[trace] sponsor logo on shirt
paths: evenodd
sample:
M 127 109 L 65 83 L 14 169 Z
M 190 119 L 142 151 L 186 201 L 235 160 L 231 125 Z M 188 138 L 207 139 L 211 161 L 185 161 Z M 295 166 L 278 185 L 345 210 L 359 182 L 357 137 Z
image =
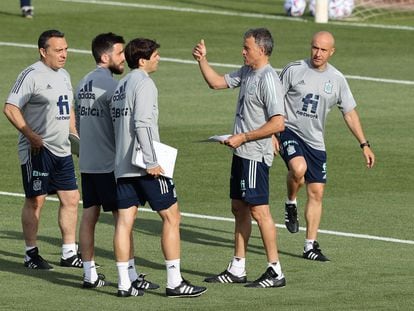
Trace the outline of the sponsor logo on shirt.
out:
M 112 98 L 113 103 L 114 102 L 124 100 L 126 96 L 125 92 L 127 81 L 125 81 L 124 84 L 123 84 L 116 89 Z
M 116 118 L 127 116 L 131 113 L 130 109 L 127 107 L 123 107 L 119 108 L 115 106 L 117 103 L 122 101 L 125 99 L 126 95 L 125 91 L 126 87 L 127 81 L 126 81 L 116 89 L 113 96 L 112 97 L 112 102 L 113 104 L 111 109 L 111 113 L 113 122 L 114 122 Z
M 309 93 L 304 98 L 303 96 L 302 103 L 303 101 L 302 109 L 296 111 L 296 114 L 301 116 L 306 117 L 313 119 L 318 119 L 317 110 L 317 109 L 319 102 L 320 96 L 318 95 Z
M 95 100 L 95 94 L 93 91 L 92 86 L 93 84 L 93 80 L 90 80 L 89 82 L 85 84 L 83 88 L 79 90 L 78 97 L 78 99 L 91 99 Z
M 58 107 L 58 115 L 55 116 L 56 120 L 69 120 L 70 118 L 70 111 L 69 104 L 68 95 L 62 95 L 58 97 L 57 105 Z

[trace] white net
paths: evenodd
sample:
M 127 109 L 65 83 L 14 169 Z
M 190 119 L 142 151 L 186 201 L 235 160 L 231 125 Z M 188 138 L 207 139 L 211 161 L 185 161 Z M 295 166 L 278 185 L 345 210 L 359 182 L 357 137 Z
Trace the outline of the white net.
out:
M 355 6 L 351 17 L 349 18 L 360 20 L 374 20 L 383 17 L 406 18 L 414 18 L 414 0 L 355 0 Z

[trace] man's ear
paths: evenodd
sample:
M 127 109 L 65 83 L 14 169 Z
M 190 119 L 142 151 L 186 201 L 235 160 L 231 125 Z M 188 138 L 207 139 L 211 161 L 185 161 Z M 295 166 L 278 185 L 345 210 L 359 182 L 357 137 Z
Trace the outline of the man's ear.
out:
M 332 48 L 330 52 L 330 56 L 332 56 L 335 52 L 335 48 Z
M 39 52 L 42 58 L 45 58 L 46 54 L 46 49 L 44 48 L 39 48 Z
M 146 60 L 144 58 L 140 58 L 138 62 L 138 68 L 144 67 L 145 65 Z
M 101 63 L 106 64 L 108 63 L 110 58 L 108 54 L 104 53 L 103 55 L 102 53 L 101 59 Z

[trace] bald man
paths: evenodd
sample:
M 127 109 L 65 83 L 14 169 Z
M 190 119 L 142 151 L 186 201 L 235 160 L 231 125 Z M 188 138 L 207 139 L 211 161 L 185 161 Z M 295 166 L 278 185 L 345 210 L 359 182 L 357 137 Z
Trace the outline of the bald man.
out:
M 346 80 L 342 73 L 328 63 L 335 51 L 335 41 L 332 34 L 325 31 L 314 33 L 311 44 L 311 54 L 309 59 L 297 61 L 288 64 L 283 70 L 280 77 L 285 94 L 284 100 L 286 112 L 285 129 L 279 136 L 280 153 L 288 168 L 287 179 L 287 199 L 285 205 L 285 225 L 291 233 L 299 232 L 299 222 L 297 214 L 297 195 L 302 185 L 306 184 L 307 198 L 304 209 L 304 214 L 306 222 L 306 236 L 303 254 L 303 258 L 313 260 L 325 262 L 329 260 L 322 252 L 317 241 L 317 235 L 322 213 L 322 203 L 324 190 L 327 179 L 326 152 L 324 140 L 325 123 L 328 113 L 335 104 L 339 108 L 348 127 L 357 140 L 365 159 L 366 167 L 373 168 L 375 157 L 365 136 L 356 109 L 356 103 Z

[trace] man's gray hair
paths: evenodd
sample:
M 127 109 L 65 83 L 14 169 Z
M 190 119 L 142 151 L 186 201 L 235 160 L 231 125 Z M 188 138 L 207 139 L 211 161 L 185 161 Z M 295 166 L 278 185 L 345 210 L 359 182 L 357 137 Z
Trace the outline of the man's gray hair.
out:
M 271 56 L 273 50 L 274 44 L 274 42 L 271 34 L 269 30 L 265 28 L 257 28 L 253 29 L 249 29 L 244 35 L 244 39 L 251 37 L 255 38 L 255 43 L 260 46 L 264 48 L 265 55 L 270 56 Z

